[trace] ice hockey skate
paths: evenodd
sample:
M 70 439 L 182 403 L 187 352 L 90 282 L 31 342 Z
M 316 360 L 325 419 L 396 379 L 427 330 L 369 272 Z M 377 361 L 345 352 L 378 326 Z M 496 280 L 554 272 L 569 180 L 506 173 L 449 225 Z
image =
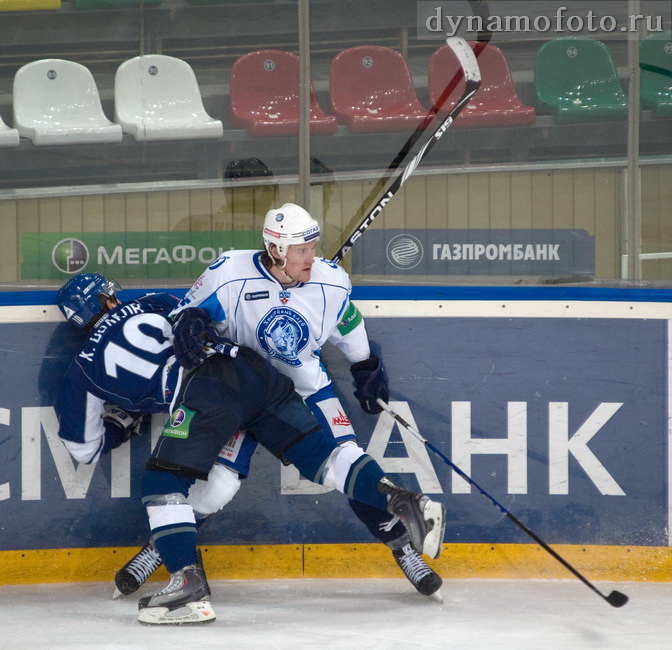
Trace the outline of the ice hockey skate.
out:
M 138 605 L 140 612 L 138 619 L 140 623 L 151 625 L 174 625 L 207 623 L 215 620 L 216 616 L 210 604 L 210 590 L 204 570 L 201 566 L 194 564 L 187 566 L 171 575 L 170 583 L 163 589 L 155 594 L 141 598 Z
M 413 548 L 409 542 L 400 548 L 392 551 L 395 561 L 419 593 L 425 596 L 431 596 L 440 590 L 442 583 L 442 578 L 434 571 L 429 567 L 419 553 Z
M 435 559 L 441 555 L 445 526 L 445 509 L 443 505 L 430 499 L 425 495 L 413 492 L 397 486 L 385 476 L 378 484 L 378 489 L 381 493 L 389 495 L 388 512 L 399 517 L 405 525 L 410 538 L 411 545 L 418 553 L 425 554 Z
M 141 550 L 118 571 L 115 576 L 115 583 L 116 587 L 113 597 L 115 599 L 132 594 L 139 589 L 142 584 L 161 566 L 162 562 L 160 555 L 150 542 L 143 546 Z

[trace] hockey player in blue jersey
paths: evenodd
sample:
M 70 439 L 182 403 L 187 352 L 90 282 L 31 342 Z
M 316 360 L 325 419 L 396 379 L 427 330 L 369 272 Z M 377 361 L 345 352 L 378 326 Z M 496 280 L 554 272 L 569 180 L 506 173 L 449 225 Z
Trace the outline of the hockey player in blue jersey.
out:
M 156 594 L 141 598 L 138 621 L 148 624 L 193 624 L 214 620 L 207 580 L 196 554 L 196 519 L 188 494 L 197 480 L 206 484 L 224 445 L 240 429 L 275 455 L 292 464 L 308 479 L 348 494 L 354 499 L 402 518 L 415 551 L 439 557 L 445 524 L 443 506 L 422 495 L 399 488 L 387 478 L 375 460 L 364 453 L 353 456 L 326 434 L 287 378 L 253 350 L 219 339 L 210 323 L 202 330 L 201 344 L 205 358 L 198 368 L 187 373 L 175 360 L 171 322 L 168 315 L 176 300 L 165 294 L 150 295 L 121 304 L 116 296 L 116 287 L 98 274 L 80 274 L 64 286 L 58 294 L 58 304 L 69 321 L 91 332 L 67 373 L 58 407 L 60 422 L 59 434 L 74 457 L 83 462 L 93 462 L 131 437 L 142 413 L 170 411 L 171 415 L 145 468 L 142 491 L 152 533 L 152 540 L 171 575 L 170 584 Z M 192 329 L 191 352 L 195 352 L 195 333 Z
M 196 368 L 205 358 L 198 340 L 190 341 L 191 332 L 199 333 L 211 319 L 216 322 L 219 333 L 266 356 L 279 372 L 288 376 L 322 425 L 353 459 L 365 452 L 357 445 L 355 432 L 335 391 L 332 381 L 320 359 L 321 347 L 328 341 L 341 350 L 350 363 L 356 387 L 355 395 L 366 413 L 375 414 L 382 412 L 376 398 L 389 399 L 386 375 L 381 360 L 371 352 L 363 316 L 350 300 L 351 282 L 342 266 L 314 256 L 320 232 L 319 223 L 305 210 L 292 202 L 266 213 L 263 230 L 264 251 L 230 251 L 223 254 L 206 269 L 174 311 L 178 324 L 175 330 L 175 344 L 180 364 Z M 389 546 L 398 565 L 420 594 L 430 595 L 438 591 L 442 583 L 441 577 L 431 569 L 409 542 L 405 527 L 385 511 L 351 500 L 352 510 L 375 537 Z M 224 463 L 243 474 L 248 474 L 250 454 L 245 452 L 244 433 L 238 442 L 240 450 L 228 450 Z
M 139 427 L 144 413 L 167 412 L 172 396 L 169 391 L 174 387 L 182 370 L 174 360 L 171 325 L 166 316 L 177 302 L 177 298 L 166 294 L 149 295 L 122 305 L 115 294 L 119 286 L 97 274 L 80 274 L 69 281 L 59 292 L 57 301 L 67 319 L 78 327 L 90 329 L 90 334 L 68 369 L 57 404 L 60 423 L 59 435 L 73 457 L 80 462 L 91 463 L 127 440 Z

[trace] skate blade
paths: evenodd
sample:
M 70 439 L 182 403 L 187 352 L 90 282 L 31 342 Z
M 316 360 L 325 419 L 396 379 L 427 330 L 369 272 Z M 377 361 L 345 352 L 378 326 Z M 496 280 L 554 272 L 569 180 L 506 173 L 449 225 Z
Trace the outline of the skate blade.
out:
M 425 506 L 423 512 L 423 516 L 426 522 L 432 522 L 432 528 L 423 541 L 422 553 L 436 560 L 441 554 L 445 528 L 445 509 L 443 505 L 437 502 L 429 501 Z
M 120 598 L 124 597 L 124 595 L 119 589 L 115 587 L 115 590 L 112 596 L 112 599 L 116 600 Z
M 165 607 L 156 607 L 146 608 L 141 610 L 137 620 L 142 624 L 147 625 L 171 625 L 200 624 L 212 622 L 217 618 L 211 606 L 209 601 L 196 601 L 179 608 L 171 611 Z
M 444 600 L 441 591 L 441 589 L 440 589 L 428 596 L 429 599 L 435 601 L 440 604 L 444 604 Z

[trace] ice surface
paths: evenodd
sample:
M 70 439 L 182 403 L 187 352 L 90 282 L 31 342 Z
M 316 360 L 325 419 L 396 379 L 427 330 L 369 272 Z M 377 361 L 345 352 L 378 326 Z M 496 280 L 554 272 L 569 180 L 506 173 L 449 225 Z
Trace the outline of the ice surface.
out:
M 129 599 L 112 601 L 112 583 L 12 586 L 0 586 L 0 649 L 7 650 L 31 648 L 142 649 L 232 648 L 243 650 L 389 650 L 433 648 L 467 650 L 546 649 L 655 650 L 672 648 L 672 585 L 665 583 L 595 583 L 605 595 L 615 588 L 630 596 L 630 602 L 621 609 L 613 608 L 578 581 L 534 581 L 446 580 L 442 589 L 443 603 L 418 595 L 405 580 L 371 579 L 363 580 L 331 580 L 211 581 L 212 603 L 218 617 L 214 624 L 160 628 L 141 626 L 136 620 L 138 596 L 164 586 L 152 581 Z

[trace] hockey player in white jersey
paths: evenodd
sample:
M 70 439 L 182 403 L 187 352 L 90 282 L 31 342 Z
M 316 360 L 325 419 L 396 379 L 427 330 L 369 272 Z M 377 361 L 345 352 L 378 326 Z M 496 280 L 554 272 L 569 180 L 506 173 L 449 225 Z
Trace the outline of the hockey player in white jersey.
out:
M 362 314 L 350 300 L 351 282 L 345 270 L 337 264 L 314 256 L 320 232 L 319 223 L 305 210 L 291 202 L 270 211 L 265 216 L 263 235 L 265 251 L 227 251 L 205 270 L 172 313 L 178 320 L 174 331 L 177 360 L 186 367 L 197 367 L 206 358 L 197 337 L 211 320 L 215 322 L 220 334 L 267 356 L 278 371 L 288 376 L 322 425 L 353 459 L 365 452 L 357 445 L 355 433 L 320 358 L 321 347 L 328 341 L 341 350 L 350 363 L 356 387 L 355 395 L 366 413 L 375 414 L 381 411 L 375 399 L 389 400 L 386 375 L 381 360 L 372 354 Z M 350 500 L 351 508 L 373 535 L 390 547 L 397 563 L 420 593 L 430 596 L 441 588 L 442 580 L 413 548 L 402 524 L 384 511 Z M 245 475 L 249 472 L 250 452 L 229 449 L 220 458 L 220 462 Z M 239 448 L 245 444 L 242 434 L 238 441 Z
M 445 522 L 443 505 L 393 484 L 373 458 L 365 454 L 349 455 L 322 427 L 294 389 L 292 380 L 276 371 L 267 360 L 252 349 L 220 340 L 209 325 L 204 335 L 216 347 L 208 347 L 209 358 L 188 374 L 175 361 L 169 313 L 177 301 L 166 294 L 153 294 L 122 304 L 115 295 L 118 288 L 99 274 L 80 274 L 65 284 L 57 296 L 59 307 L 70 322 L 90 333 L 66 374 L 59 403 L 59 433 L 72 455 L 81 462 L 92 463 L 130 438 L 143 412 L 172 411 L 144 471 L 142 491 L 155 547 L 171 575 L 171 582 L 159 592 L 140 599 L 138 621 L 150 625 L 203 623 L 216 619 L 210 603 L 210 588 L 196 552 L 196 519 L 190 490 L 199 481 L 209 484 L 221 448 L 239 429 L 246 428 L 249 436 L 279 458 L 296 466 L 307 478 L 401 517 L 415 550 L 439 557 Z M 107 409 L 105 403 L 114 398 L 123 408 Z M 205 350 L 203 337 L 199 345 Z

